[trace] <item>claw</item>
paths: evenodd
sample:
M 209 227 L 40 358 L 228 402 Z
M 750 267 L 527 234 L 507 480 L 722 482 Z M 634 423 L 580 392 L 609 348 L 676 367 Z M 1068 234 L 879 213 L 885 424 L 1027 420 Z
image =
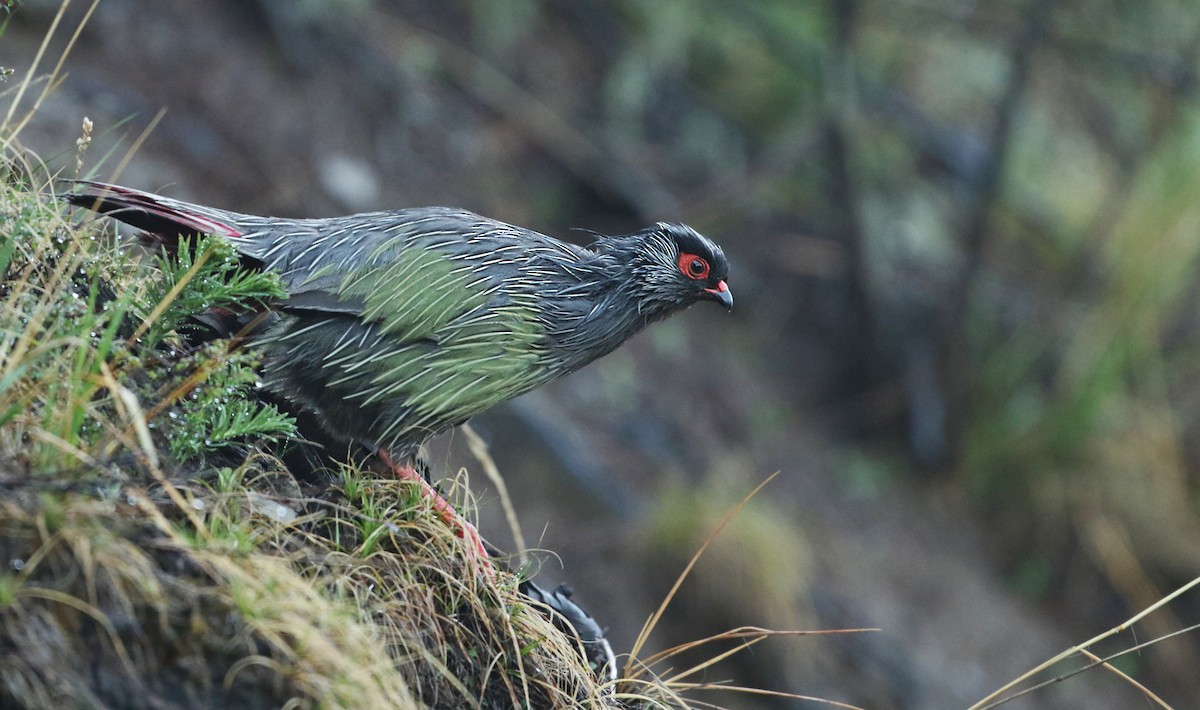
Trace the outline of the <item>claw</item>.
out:
M 443 522 L 453 530 L 457 536 L 465 541 L 476 559 L 479 568 L 487 578 L 494 578 L 496 571 L 478 530 L 451 506 L 413 466 L 397 464 L 387 451 L 381 450 L 377 453 L 381 460 L 391 469 L 398 479 L 419 485 L 422 499 L 429 501 L 432 508 Z

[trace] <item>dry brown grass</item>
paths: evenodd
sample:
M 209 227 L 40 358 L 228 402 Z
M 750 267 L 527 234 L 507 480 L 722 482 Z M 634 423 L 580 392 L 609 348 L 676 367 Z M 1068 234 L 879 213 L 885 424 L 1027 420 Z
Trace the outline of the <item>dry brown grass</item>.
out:
M 66 491 L 50 477 L 6 476 L 0 514 L 0 551 L 10 563 L 0 580 L 0 706 L 94 705 L 141 706 L 309 707 L 565 707 L 603 704 L 604 695 L 568 638 L 517 593 L 515 578 L 504 574 L 495 582 L 470 575 L 463 561 L 461 543 L 430 512 L 415 510 L 403 483 L 364 476 L 356 484 L 386 512 L 383 521 L 364 521 L 359 510 L 334 500 L 303 500 L 270 494 L 261 483 L 217 494 L 199 487 L 175 489 L 192 510 L 185 516 L 165 493 L 174 484 L 128 479 L 115 486 L 104 471 L 76 472 L 74 490 Z M 108 487 L 105 496 L 85 490 Z

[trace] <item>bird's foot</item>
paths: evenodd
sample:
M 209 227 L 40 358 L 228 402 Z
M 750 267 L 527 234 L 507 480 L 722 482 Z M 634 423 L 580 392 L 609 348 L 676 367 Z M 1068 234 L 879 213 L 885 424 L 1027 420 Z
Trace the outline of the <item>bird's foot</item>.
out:
M 427 479 L 412 466 L 397 464 L 386 451 L 380 450 L 379 457 L 393 472 L 401 480 L 416 483 L 419 487 L 421 498 L 429 502 L 431 507 L 443 522 L 455 531 L 456 535 L 464 540 L 476 561 L 479 569 L 487 578 L 495 577 L 495 569 L 482 539 L 476 527 L 468 521 L 429 483 Z

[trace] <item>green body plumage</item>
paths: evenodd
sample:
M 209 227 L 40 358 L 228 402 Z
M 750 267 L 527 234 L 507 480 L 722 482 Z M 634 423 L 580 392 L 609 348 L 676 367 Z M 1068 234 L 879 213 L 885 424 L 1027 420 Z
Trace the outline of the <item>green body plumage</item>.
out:
M 267 373 L 278 391 L 311 393 L 303 403 L 319 411 L 332 392 L 342 392 L 348 411 L 342 421 L 362 423 L 364 413 L 382 424 L 371 427 L 386 448 L 402 448 L 402 442 L 419 442 L 431 434 L 464 421 L 487 408 L 532 389 L 553 377 L 553 363 L 546 331 L 538 321 L 532 297 L 492 305 L 488 291 L 492 285 L 442 251 L 403 251 L 394 261 L 349 270 L 333 291 L 340 299 L 363 304 L 356 317 L 327 317 L 317 322 L 291 316 L 264 342 L 270 357 Z M 362 438 L 362 429 L 342 433 L 349 438 Z M 337 432 L 337 419 L 326 416 L 327 424 Z

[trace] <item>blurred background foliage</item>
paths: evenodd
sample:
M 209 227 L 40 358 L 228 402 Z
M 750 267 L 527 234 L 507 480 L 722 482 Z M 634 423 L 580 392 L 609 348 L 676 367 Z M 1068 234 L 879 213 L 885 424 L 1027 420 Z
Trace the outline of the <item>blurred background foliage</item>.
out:
M 97 123 L 92 172 L 133 185 L 246 212 L 314 216 L 409 205 L 452 204 L 584 242 L 570 227 L 627 232 L 659 219 L 684 220 L 724 244 L 733 264 L 734 315 L 701 308 L 662 325 L 603 362 L 479 421 L 516 496 L 522 520 L 545 549 L 543 575 L 570 582 L 624 651 L 656 601 L 724 512 L 773 470 L 783 471 L 690 581 L 662 645 L 743 624 L 796 628 L 881 627 L 879 635 L 777 643 L 747 660 L 736 679 L 878 707 L 964 706 L 1058 650 L 1116 624 L 1200 572 L 1196 469 L 1200 456 L 1200 105 L 1200 5 L 1182 0 L 1129 3 L 1095 0 L 760 0 L 543 0 L 473 1 L 103 0 L 71 56 L 69 75 L 22 137 L 48 159 L 70 147 L 85 114 Z M 1182 708 L 1200 696 L 1197 643 L 1187 636 L 1125 660 L 1124 669 Z M 1112 675 L 1095 670 L 1038 697 L 1032 707 L 1126 707 L 1135 694 Z M 3 65 L 25 72 L 54 13 L 53 3 L 23 2 L 1 40 Z M 1198 609 L 1187 599 L 1138 626 L 1139 641 L 1186 624 Z M 163 107 L 164 116 L 127 165 L 119 157 Z M 484 531 L 500 539 L 503 524 L 484 495 Z M 436 461 L 471 465 L 453 437 Z

